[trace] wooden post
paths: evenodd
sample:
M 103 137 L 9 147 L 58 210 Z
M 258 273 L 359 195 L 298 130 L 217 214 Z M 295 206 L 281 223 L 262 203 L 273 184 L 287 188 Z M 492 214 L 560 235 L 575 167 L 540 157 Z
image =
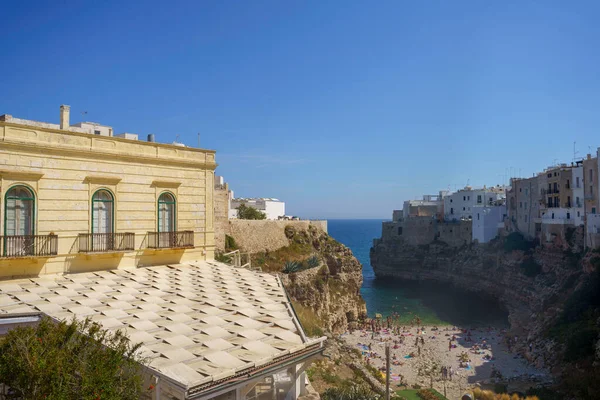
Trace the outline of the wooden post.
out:
M 385 352 L 386 354 L 386 394 L 385 399 L 388 400 L 390 399 L 390 346 L 389 342 L 386 342 Z

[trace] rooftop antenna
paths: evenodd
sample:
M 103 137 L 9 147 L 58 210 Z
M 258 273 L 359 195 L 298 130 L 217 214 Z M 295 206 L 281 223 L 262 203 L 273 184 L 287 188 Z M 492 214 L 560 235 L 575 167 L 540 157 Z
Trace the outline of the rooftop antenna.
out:
M 84 119 L 84 115 L 86 115 L 89 113 L 86 111 L 82 111 L 81 113 L 82 117 L 82 121 L 84 121 L 85 117 Z
M 574 141 L 573 144 L 573 161 L 576 161 L 578 152 L 576 150 L 576 141 Z
M 197 142 L 198 140 L 197 146 L 198 144 L 198 148 L 200 148 L 200 132 L 198 132 L 197 135 L 198 139 Z

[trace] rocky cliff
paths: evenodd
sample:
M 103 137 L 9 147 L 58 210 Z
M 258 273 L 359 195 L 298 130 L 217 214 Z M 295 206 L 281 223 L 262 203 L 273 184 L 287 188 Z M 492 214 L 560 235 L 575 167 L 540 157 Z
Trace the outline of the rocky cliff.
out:
M 260 266 L 263 271 L 280 274 L 283 283 L 308 334 L 319 335 L 326 332 L 340 333 L 348 329 L 348 324 L 358 320 L 362 316 L 366 315 L 366 305 L 359 292 L 362 282 L 362 267 L 349 248 L 331 238 L 318 224 L 307 224 L 303 226 L 298 224 L 289 224 L 284 228 L 285 240 L 280 248 L 251 253 L 252 266 Z M 280 221 L 274 221 L 274 229 L 280 229 Z M 240 240 L 233 231 L 235 241 Z
M 401 237 L 376 241 L 371 251 L 371 264 L 377 277 L 394 277 L 411 280 L 426 280 L 450 283 L 462 289 L 494 297 L 509 311 L 510 335 L 521 338 L 514 347 L 538 367 L 549 367 L 560 376 L 565 357 L 577 350 L 577 346 L 594 346 L 598 329 L 591 326 L 598 311 L 593 304 L 594 300 L 574 300 L 590 283 L 600 259 L 596 252 L 584 251 L 582 229 L 569 231 L 568 238 L 540 246 L 525 240 L 518 234 L 512 234 L 483 245 L 466 245 L 460 248 L 451 247 L 444 243 L 435 241 L 428 245 L 416 246 L 408 245 Z M 583 329 L 590 338 L 572 344 L 573 338 L 581 334 Z M 581 307 L 580 314 L 591 313 L 582 325 L 576 310 Z M 591 360 L 585 352 L 581 351 L 581 359 Z M 532 351 L 528 349 L 532 342 Z

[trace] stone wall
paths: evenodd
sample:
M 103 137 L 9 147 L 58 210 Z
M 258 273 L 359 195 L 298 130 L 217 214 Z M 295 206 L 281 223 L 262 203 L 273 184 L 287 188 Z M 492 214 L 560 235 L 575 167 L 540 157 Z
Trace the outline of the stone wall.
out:
M 438 224 L 436 220 L 431 217 L 412 217 L 405 220 L 402 235 L 406 242 L 411 245 L 426 245 L 431 243 L 435 238 Z
M 214 190 L 214 216 L 215 238 L 215 245 L 217 249 L 223 250 L 225 247 L 225 233 L 229 220 L 228 216 L 229 210 L 229 204 L 230 192 L 227 184 L 220 186 L 216 186 Z
M 324 232 L 327 233 L 327 220 L 315 221 L 253 220 L 235 220 L 229 220 L 224 229 L 225 233 L 233 237 L 242 251 L 252 253 L 263 251 L 273 251 L 289 245 L 289 241 L 285 234 L 285 227 L 289 225 L 293 226 L 298 230 L 307 230 L 311 225 Z
M 471 243 L 472 239 L 472 221 L 445 222 L 438 224 L 438 240 L 444 242 L 453 247 L 459 247 Z

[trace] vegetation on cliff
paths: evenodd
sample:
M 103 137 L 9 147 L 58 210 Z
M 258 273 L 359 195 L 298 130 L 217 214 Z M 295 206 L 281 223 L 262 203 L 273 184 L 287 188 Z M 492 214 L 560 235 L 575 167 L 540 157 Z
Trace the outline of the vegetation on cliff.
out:
M 326 233 L 312 225 L 305 229 L 298 229 L 289 224 L 284 230 L 289 244 L 274 251 L 264 251 L 252 254 L 252 265 L 259 266 L 264 272 L 281 273 L 282 280 L 292 300 L 297 314 L 305 329 L 309 335 L 321 335 L 326 332 L 339 333 L 346 330 L 349 322 L 357 321 L 360 317 L 366 314 L 366 306 L 359 292 L 362 282 L 362 267 L 349 249 L 335 240 Z

